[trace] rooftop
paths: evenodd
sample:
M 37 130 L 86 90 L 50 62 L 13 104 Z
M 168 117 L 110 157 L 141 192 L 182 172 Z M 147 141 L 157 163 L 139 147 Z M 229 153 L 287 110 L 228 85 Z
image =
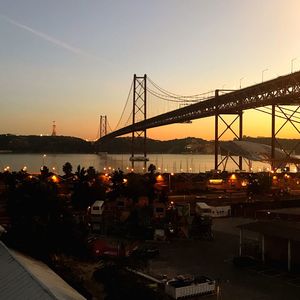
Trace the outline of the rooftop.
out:
M 238 228 L 254 232 L 262 233 L 262 234 L 274 237 L 296 241 L 300 241 L 300 223 L 298 222 L 276 221 L 256 221 L 258 222 L 246 223 L 248 224 L 239 225 Z
M 51 300 L 55 299 L 64 300 L 83 300 L 85 298 L 70 286 L 60 277 L 46 265 L 40 261 L 34 259 L 17 252 L 9 250 L 0 240 L 0 266 L 1 264 L 0 273 L 1 282 L 0 289 L 0 299 L 12 300 L 35 299 Z

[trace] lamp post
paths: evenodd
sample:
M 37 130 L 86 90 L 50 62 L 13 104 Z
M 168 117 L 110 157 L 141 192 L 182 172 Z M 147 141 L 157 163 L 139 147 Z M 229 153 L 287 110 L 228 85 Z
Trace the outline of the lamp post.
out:
M 173 173 L 169 173 L 168 178 L 169 176 L 169 192 L 173 191 L 171 189 L 171 177 L 175 174 Z
M 294 58 L 292 59 L 291 60 L 291 73 L 293 73 L 293 65 L 294 61 L 298 58 Z
M 239 87 L 241 90 L 241 83 L 244 78 L 243 76 L 241 79 L 240 77 L 240 83 Z
M 264 72 L 268 71 L 268 68 L 267 68 L 263 70 L 262 71 L 262 83 L 264 80 Z

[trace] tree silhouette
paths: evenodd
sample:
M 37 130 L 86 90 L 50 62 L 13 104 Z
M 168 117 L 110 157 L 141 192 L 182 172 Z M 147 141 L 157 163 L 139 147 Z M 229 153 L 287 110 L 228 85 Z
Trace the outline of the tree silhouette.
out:
M 62 168 L 64 173 L 65 173 L 65 177 L 67 178 L 71 176 L 72 174 L 72 170 L 73 168 L 71 163 L 70 162 L 66 162 L 63 166 Z
M 79 165 L 77 167 L 77 171 L 75 173 L 78 178 L 80 181 L 84 181 L 85 179 L 86 171 L 84 167 L 80 168 L 82 167 Z
M 44 179 L 48 177 L 50 175 L 49 170 L 47 166 L 43 166 L 41 169 L 41 178 Z
M 95 178 L 97 174 L 97 173 L 94 167 L 92 166 L 90 166 L 87 170 L 86 172 L 87 174 L 88 179 L 90 180 Z
M 148 172 L 151 174 L 154 174 L 156 170 L 156 166 L 154 164 L 150 164 L 148 168 Z

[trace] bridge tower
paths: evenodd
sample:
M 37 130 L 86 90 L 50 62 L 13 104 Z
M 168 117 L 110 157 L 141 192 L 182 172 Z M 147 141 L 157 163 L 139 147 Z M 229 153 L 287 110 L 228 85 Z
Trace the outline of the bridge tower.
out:
M 219 114 L 218 111 L 218 105 L 219 107 L 218 99 L 220 91 L 233 91 L 231 90 L 215 90 L 215 102 L 216 100 L 215 107 L 216 111 L 215 118 L 215 154 L 214 152 L 215 158 L 215 170 L 217 171 L 222 164 L 225 171 L 227 163 L 229 157 L 241 171 L 243 167 L 243 159 L 240 155 L 238 161 L 235 160 L 233 156 L 229 155 L 226 156 L 219 161 L 219 142 L 221 138 L 226 132 L 231 131 L 231 132 L 237 140 L 242 140 L 243 136 L 243 111 L 238 111 L 231 113 L 226 113 L 226 115 L 233 115 L 233 118 L 231 122 L 226 121 L 222 116 L 225 113 Z M 225 129 L 219 134 L 219 120 L 225 125 Z M 238 122 L 238 133 L 232 126 Z
M 99 128 L 99 132 L 100 138 L 105 137 L 103 136 L 107 135 L 107 116 L 105 115 L 101 115 L 100 118 Z
M 133 100 L 132 123 L 133 125 L 138 122 L 146 120 L 147 114 L 147 75 L 140 77 L 134 74 L 133 83 Z M 147 137 L 146 133 L 146 129 L 138 131 L 133 131 L 131 141 L 131 155 L 130 160 L 132 164 L 132 169 L 134 169 L 134 165 L 136 161 L 144 162 L 144 170 L 146 170 L 146 164 L 148 160 L 147 156 L 146 141 Z M 142 156 L 136 156 L 136 152 L 141 153 L 142 151 Z M 142 142 L 142 147 L 138 147 L 138 142 Z

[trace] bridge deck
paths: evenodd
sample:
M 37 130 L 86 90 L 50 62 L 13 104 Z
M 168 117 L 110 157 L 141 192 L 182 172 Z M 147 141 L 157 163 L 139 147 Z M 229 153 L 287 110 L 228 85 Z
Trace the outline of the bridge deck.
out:
M 231 92 L 226 94 L 218 95 L 218 90 L 216 90 L 216 97 L 203 101 L 175 110 L 162 114 L 117 130 L 106 135 L 102 139 L 112 138 L 133 132 L 175 123 L 180 123 L 191 120 L 213 116 L 219 114 L 233 114 L 238 113 L 244 110 L 267 106 L 272 104 L 279 105 L 300 105 L 300 71 L 287 75 L 278 77 L 274 79 L 258 84 Z

